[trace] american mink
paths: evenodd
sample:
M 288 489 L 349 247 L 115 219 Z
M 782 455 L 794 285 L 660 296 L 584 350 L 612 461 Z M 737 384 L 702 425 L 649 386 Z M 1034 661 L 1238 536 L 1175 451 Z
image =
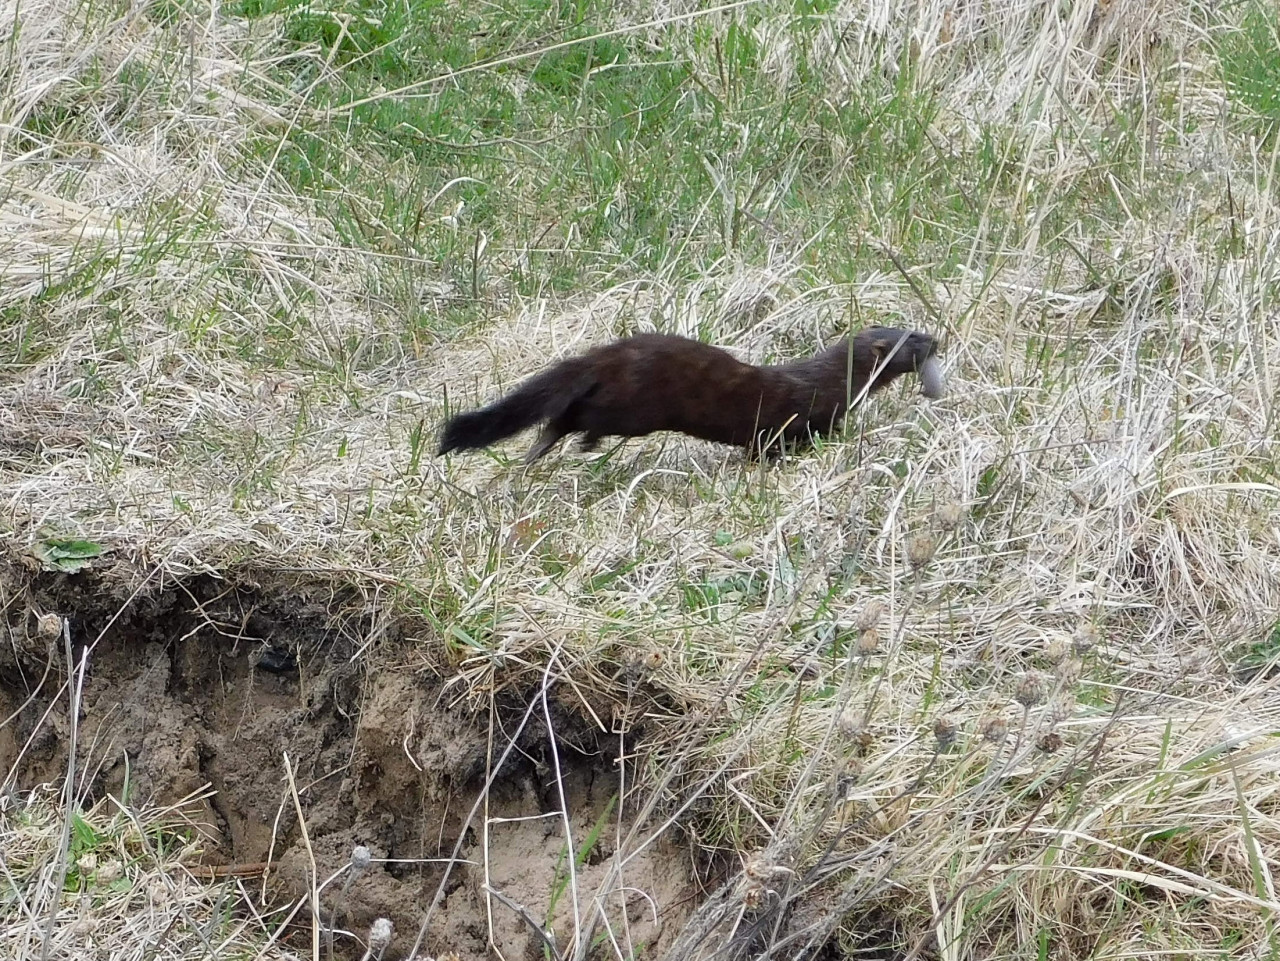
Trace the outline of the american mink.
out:
M 603 436 L 637 437 L 666 429 L 776 457 L 781 442 L 807 443 L 811 435 L 832 429 L 858 395 L 881 389 L 906 372 L 919 372 L 925 396 L 939 397 L 944 392 L 935 339 L 926 333 L 883 327 L 870 327 L 807 360 L 761 367 L 743 363 L 719 348 L 679 336 L 656 334 L 635 335 L 553 364 L 489 406 L 454 416 L 444 425 L 438 456 L 457 450 L 482 448 L 545 421 L 540 436 L 524 458 L 527 464 L 545 455 L 564 435 L 583 432 L 582 449 L 591 450 Z

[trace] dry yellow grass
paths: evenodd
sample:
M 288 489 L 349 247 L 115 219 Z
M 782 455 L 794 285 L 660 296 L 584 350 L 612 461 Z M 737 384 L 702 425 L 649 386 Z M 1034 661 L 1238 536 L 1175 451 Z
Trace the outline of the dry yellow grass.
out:
M 995 126 L 1011 191 L 974 199 L 1014 209 L 983 212 L 956 269 L 941 281 L 894 261 L 895 235 L 869 196 L 864 222 L 777 231 L 766 258 L 731 256 L 694 271 L 675 243 L 662 270 L 566 294 L 501 292 L 498 311 L 461 335 L 411 343 L 384 297 L 392 270 L 412 273 L 425 301 L 453 296 L 432 263 L 352 246 L 272 168 L 283 132 L 334 114 L 279 85 L 280 23 L 185 15 L 172 24 L 130 9 L 116 18 L 57 1 L 6 6 L 0 206 L 0 488 L 6 552 L 17 557 L 51 534 L 95 541 L 127 586 L 209 572 L 232 579 L 288 570 L 352 585 L 404 624 L 460 701 L 481 710 L 504 691 L 531 698 L 548 682 L 604 731 L 644 730 L 623 766 L 630 797 L 605 891 L 571 889 L 577 928 L 558 934 L 563 957 L 584 957 L 628 856 L 677 823 L 699 851 L 743 866 L 704 901 L 666 958 L 703 957 L 753 929 L 758 956 L 798 957 L 830 940 L 851 952 L 891 935 L 907 958 L 1260 957 L 1273 955 L 1280 820 L 1274 663 L 1280 649 L 1280 484 L 1276 470 L 1280 373 L 1274 135 L 1252 139 L 1228 122 L 1204 9 L 1174 2 L 1000 3 L 838 4 L 815 32 L 793 35 L 784 4 L 755 24 L 763 68 L 779 84 L 817 65 L 832 100 L 909 58 L 944 94 L 932 133 L 961 156 Z M 444 409 L 483 402 L 544 362 L 637 328 L 696 334 L 753 359 L 805 352 L 848 326 L 874 322 L 934 329 L 945 337 L 949 397 L 933 403 L 897 387 L 851 415 L 845 435 L 775 469 L 752 466 L 725 449 L 669 435 L 518 467 L 519 444 L 443 461 L 428 456 Z M 179 865 L 190 852 L 141 850 L 174 813 L 94 805 L 83 816 L 117 846 L 127 891 L 68 861 L 68 799 L 7 784 L 0 806 L 0 952 L 12 958 L 155 957 L 281 957 L 260 917 L 217 922 L 231 898 L 243 913 L 257 892 L 201 886 Z M 881 271 L 840 284 L 806 267 L 805 249 L 844 229 L 885 253 Z M 1086 180 L 1125 215 L 1105 218 L 1081 203 L 1071 233 L 1050 251 L 1039 224 Z M 1119 177 L 1099 163 L 1120 116 L 1145 123 Z M 31 117 L 90 109 L 92 143 L 31 126 Z M 706 209 L 739 203 L 745 178 L 728 157 Z M 1160 204 L 1131 188 L 1173 166 L 1187 176 Z M 1108 260 L 1125 284 L 1101 286 L 1089 265 Z M 64 868 L 84 882 L 73 896 L 53 882 Z M 1145 98 L 1176 96 L 1176 109 L 1160 114 Z M 933 549 L 909 561 L 913 539 L 928 534 Z M 141 64 L 152 80 L 140 93 L 128 70 Z M 658 3 L 653 20 L 696 9 Z M 519 258 L 496 253 L 491 275 Z M 1090 256 L 1067 261 L 1067 240 Z

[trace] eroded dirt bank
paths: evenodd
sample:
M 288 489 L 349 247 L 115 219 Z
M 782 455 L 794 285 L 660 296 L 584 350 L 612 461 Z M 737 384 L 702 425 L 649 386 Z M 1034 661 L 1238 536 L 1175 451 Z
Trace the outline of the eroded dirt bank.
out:
M 554 692 L 548 701 L 562 778 L 554 778 L 553 740 L 541 709 L 525 713 L 531 691 L 494 714 L 462 704 L 445 671 L 393 625 L 375 622 L 365 606 L 323 585 L 194 577 L 133 592 L 105 573 L 36 574 L 12 563 L 0 571 L 9 641 L 0 653 L 0 748 L 0 777 L 19 790 L 64 778 L 71 737 L 67 659 L 52 616 L 67 619 L 76 662 L 89 650 L 76 741 L 77 765 L 89 795 L 172 803 L 210 787 L 194 809 L 205 840 L 205 864 L 246 877 L 275 904 L 300 897 L 310 888 L 310 857 L 323 881 L 346 865 L 356 844 L 367 846 L 375 862 L 343 891 L 342 875 L 324 890 L 321 914 L 352 934 L 338 939 L 339 950 L 356 956 L 374 918 L 389 917 L 397 930 L 388 958 L 406 955 L 435 892 L 460 833 L 464 840 L 424 946 L 434 956 L 453 949 L 462 958 L 490 957 L 489 931 L 506 959 L 542 957 L 542 946 L 512 907 L 484 896 L 486 882 L 543 922 L 562 932 L 572 927 L 572 898 L 566 890 L 562 791 L 575 847 L 585 852 L 576 877 L 580 892 L 595 893 L 606 876 L 618 821 L 617 736 L 603 732 Z M 611 907 L 616 918 L 625 897 L 628 921 L 612 933 L 640 957 L 659 956 L 689 913 L 697 888 L 686 850 L 673 840 L 653 845 L 629 861 Z M 474 819 L 465 823 L 495 761 L 514 733 L 516 742 Z M 309 853 L 297 818 L 286 757 L 306 824 Z M 292 936 L 309 948 L 309 929 L 301 922 Z M 359 652 L 377 633 L 379 656 Z

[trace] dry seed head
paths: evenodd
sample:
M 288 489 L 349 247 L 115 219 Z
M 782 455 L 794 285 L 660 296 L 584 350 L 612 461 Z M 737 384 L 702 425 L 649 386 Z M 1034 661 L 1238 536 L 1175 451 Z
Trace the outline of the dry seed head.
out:
M 1000 715 L 991 715 L 984 719 L 980 725 L 981 734 L 984 740 L 990 743 L 997 744 L 1003 742 L 1008 734 L 1008 722 Z
M 123 864 L 118 860 L 113 859 L 104 863 L 94 875 L 95 884 L 106 886 L 119 879 L 123 874 Z
M 855 625 L 859 632 L 877 628 L 885 614 L 886 606 L 883 601 L 873 598 L 865 604 L 855 620 Z
M 1046 719 L 1050 725 L 1055 725 L 1070 718 L 1074 712 L 1074 704 L 1070 696 L 1060 695 L 1052 700 L 1046 710 Z
M 368 847 L 363 845 L 355 845 L 352 850 L 350 862 L 353 872 L 357 873 L 361 873 L 369 868 L 371 861 L 371 853 Z
M 1059 637 L 1055 637 L 1047 643 L 1045 650 L 1046 657 L 1051 664 L 1056 666 L 1069 654 L 1071 649 L 1069 644 L 1065 638 Z
M 862 631 L 858 639 L 857 646 L 857 650 L 859 654 L 864 656 L 876 653 L 879 648 L 880 638 L 878 630 L 872 626 Z
M 908 560 L 912 567 L 916 569 L 921 569 L 927 566 L 933 559 L 936 549 L 936 543 L 932 535 L 926 532 L 922 532 L 914 535 L 908 539 L 906 547 Z
M 393 923 L 388 918 L 376 918 L 372 924 L 369 933 L 368 943 L 370 948 L 380 951 L 385 949 L 391 942 L 394 929 Z
M 1073 656 L 1060 663 L 1055 674 L 1063 687 L 1073 687 L 1083 675 L 1084 664 L 1080 658 Z
M 1099 641 L 1099 632 L 1095 625 L 1089 623 L 1082 626 L 1077 633 L 1073 641 L 1073 647 L 1076 654 L 1082 657 L 1091 651 Z
M 1027 709 L 1037 706 L 1045 700 L 1046 694 L 1046 685 L 1044 680 L 1037 672 L 1027 672 L 1021 678 L 1015 691 L 1015 699 Z
M 1036 747 L 1041 751 L 1045 753 L 1054 753 L 1062 747 L 1063 741 L 1061 735 L 1055 732 L 1045 732 L 1038 736 L 1036 740 Z
M 959 527 L 965 516 L 964 508 L 959 504 L 953 502 L 941 505 L 935 510 L 935 519 L 937 527 L 946 532 L 952 531 Z
M 89 937 L 98 926 L 97 920 L 89 917 L 81 917 L 74 922 L 70 927 L 70 932 L 74 938 L 85 939 Z
M 849 708 L 843 711 L 837 720 L 837 729 L 844 738 L 851 740 L 856 740 L 866 732 L 862 716 L 853 709 Z
M 958 732 L 958 726 L 952 718 L 943 716 L 937 718 L 933 726 L 933 731 L 939 751 L 945 751 L 955 742 Z
M 756 853 L 749 857 L 744 866 L 744 875 L 752 881 L 761 882 L 771 878 L 776 872 L 776 868 L 763 853 Z
M 864 769 L 862 762 L 856 758 L 847 762 L 845 770 L 840 776 L 837 783 L 837 795 L 847 800 L 849 796 L 861 777 Z

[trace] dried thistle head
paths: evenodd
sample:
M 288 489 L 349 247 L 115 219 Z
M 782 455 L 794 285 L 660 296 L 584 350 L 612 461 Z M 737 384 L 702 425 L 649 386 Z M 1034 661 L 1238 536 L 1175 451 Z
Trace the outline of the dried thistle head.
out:
M 1015 690 L 1015 699 L 1027 710 L 1044 702 L 1047 692 L 1045 680 L 1037 672 L 1029 671 L 1022 676 Z
M 350 860 L 350 865 L 353 872 L 359 874 L 367 870 L 371 863 L 371 852 L 367 846 L 358 844 L 353 847 Z
M 1060 685 L 1066 688 L 1072 687 L 1079 681 L 1083 674 L 1084 666 L 1083 662 L 1078 656 L 1073 656 L 1066 659 L 1059 664 L 1055 673 Z
M 857 711 L 852 708 L 846 708 L 837 719 L 837 728 L 842 737 L 852 746 L 857 754 L 865 753 L 873 743 L 873 736 L 866 726 L 863 716 Z
M 1100 638 L 1098 628 L 1093 623 L 1086 623 L 1080 627 L 1073 640 L 1073 648 L 1076 655 L 1082 657 L 1090 652 L 1097 644 Z
M 1071 646 L 1065 638 L 1061 637 L 1054 637 L 1046 644 L 1045 651 L 1045 655 L 1050 664 L 1055 665 L 1059 664 L 1071 652 Z
M 1008 737 L 1009 727 L 1007 720 L 1001 715 L 989 715 L 981 721 L 979 728 L 983 740 L 995 744 L 1001 743 Z
M 885 615 L 886 609 L 885 603 L 876 597 L 866 602 L 855 620 L 855 626 L 859 632 L 877 628 Z
M 376 951 L 383 951 L 391 943 L 394 927 L 390 919 L 380 917 L 374 920 L 370 928 L 368 939 L 369 947 Z
M 933 731 L 939 752 L 947 751 L 955 742 L 958 734 L 958 726 L 952 717 L 940 716 L 933 725 Z
M 935 524 L 941 531 L 950 532 L 956 529 L 963 522 L 965 515 L 965 510 L 961 504 L 951 502 L 939 506 L 935 511 Z
M 865 656 L 873 654 L 878 651 L 880 643 L 880 636 L 878 630 L 873 626 L 862 631 L 857 642 L 857 651 L 859 655 Z
M 1061 735 L 1056 732 L 1051 731 L 1040 734 L 1036 740 L 1036 748 L 1045 753 L 1053 753 L 1057 751 L 1062 747 L 1063 739 Z
M 906 546 L 908 560 L 913 569 L 919 570 L 925 568 L 932 560 L 936 551 L 936 542 L 932 535 L 927 532 L 922 532 L 914 535 L 908 539 Z
M 629 652 L 624 660 L 620 673 L 622 678 L 628 685 L 633 686 L 648 679 L 662 664 L 662 654 L 658 649 L 650 647 L 635 651 Z
M 1055 725 L 1070 718 L 1074 713 L 1075 707 L 1074 702 L 1069 695 L 1059 695 L 1053 699 L 1047 707 L 1045 716 L 1051 726 Z

